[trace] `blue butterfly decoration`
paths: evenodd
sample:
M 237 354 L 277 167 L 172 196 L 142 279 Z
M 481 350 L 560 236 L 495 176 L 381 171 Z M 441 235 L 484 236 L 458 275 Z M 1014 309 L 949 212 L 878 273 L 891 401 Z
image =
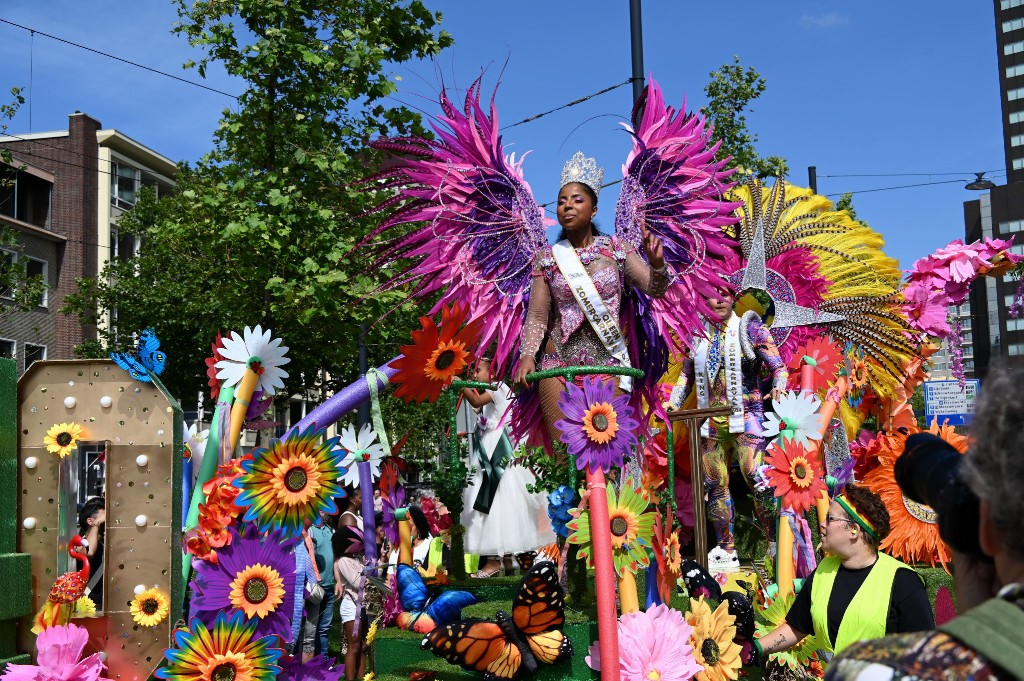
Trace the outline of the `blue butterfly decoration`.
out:
M 133 353 L 111 352 L 109 356 L 118 366 L 129 373 L 133 379 L 143 382 L 151 382 L 151 375 L 161 375 L 166 367 L 166 354 L 159 350 L 160 342 L 152 328 L 140 332 L 137 344 L 137 350 Z
M 465 591 L 443 591 L 435 598 L 431 598 L 430 592 L 416 569 L 401 563 L 397 567 L 397 583 L 399 599 L 404 611 L 399 614 L 397 621 L 400 628 L 421 633 L 428 633 L 436 627 L 453 623 L 461 619 L 461 609 L 478 601 L 475 595 Z

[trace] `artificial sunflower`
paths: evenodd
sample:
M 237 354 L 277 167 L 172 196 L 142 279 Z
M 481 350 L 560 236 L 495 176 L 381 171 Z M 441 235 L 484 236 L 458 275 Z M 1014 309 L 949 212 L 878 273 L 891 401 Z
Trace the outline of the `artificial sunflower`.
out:
M 728 601 L 723 600 L 713 613 L 702 596 L 698 599 L 690 598 L 690 608 L 686 614 L 686 620 L 693 629 L 690 639 L 696 661 L 704 668 L 694 677 L 699 681 L 721 681 L 738 678 L 738 671 L 742 665 L 740 654 L 742 648 L 733 641 L 736 634 L 735 617 L 728 612 Z
M 774 489 L 774 496 L 781 497 L 783 507 L 791 509 L 797 513 L 804 513 L 821 497 L 821 493 L 827 491 L 827 486 L 816 454 L 809 451 L 796 441 L 791 440 L 782 444 L 777 440 L 770 445 L 765 462 L 770 465 L 767 471 L 768 481 Z
M 254 450 L 252 459 L 242 462 L 243 474 L 232 483 L 242 490 L 234 502 L 238 507 L 248 507 L 244 520 L 257 522 L 261 533 L 278 528 L 297 536 L 301 533 L 304 521 L 308 520 L 319 526 L 321 511 L 330 514 L 337 514 L 336 497 L 344 497 L 345 493 L 338 480 L 348 471 L 341 463 L 345 451 L 337 447 L 337 436 L 321 442 L 325 430 L 311 426 L 301 433 L 294 433 L 282 440 L 273 439 L 269 447 Z
M 97 609 L 95 602 L 88 596 L 83 595 L 74 603 L 72 613 L 72 618 L 85 617 L 92 617 L 96 615 Z
M 146 627 L 155 627 L 166 619 L 169 613 L 169 599 L 160 589 L 154 588 L 142 592 L 135 597 L 129 606 L 132 617 L 136 624 Z
M 227 612 L 222 611 L 217 616 L 211 629 L 198 618 L 192 620 L 190 628 L 177 630 L 174 635 L 175 647 L 165 650 L 167 664 L 156 671 L 155 676 L 166 681 L 195 681 L 199 679 L 245 681 L 273 681 L 281 671 L 277 663 L 284 651 L 277 647 L 278 638 L 270 636 L 255 638 L 256 621 L 246 621 L 245 614 L 237 610 L 229 617 Z
M 768 599 L 763 606 L 758 606 L 759 616 L 755 620 L 756 636 L 759 638 L 771 632 L 783 622 L 796 597 L 795 593 L 791 592 L 783 596 L 779 596 L 773 599 Z M 771 654 L 767 658 L 792 670 L 809 665 L 819 648 L 825 648 L 814 634 L 807 636 L 796 646 L 785 651 Z
M 561 432 L 560 440 L 567 445 L 568 452 L 576 458 L 577 469 L 584 470 L 588 468 L 609 471 L 612 466 L 622 466 L 624 456 L 639 443 L 636 434 L 639 422 L 633 418 L 634 410 L 629 404 L 629 395 L 615 396 L 615 381 L 586 376 L 582 389 L 568 381 L 559 400 L 559 406 L 565 418 L 557 421 L 555 425 Z
M 904 496 L 896 482 L 894 470 L 895 463 L 903 454 L 907 438 L 921 430 L 911 427 L 892 434 L 879 434 L 878 439 L 878 466 L 865 476 L 864 484 L 881 497 L 890 515 L 890 534 L 881 541 L 880 549 L 909 564 L 927 562 L 934 567 L 937 560 L 948 572 L 947 563 L 952 559 L 948 549 L 939 534 L 937 513 L 930 507 L 913 501 Z M 927 432 L 942 438 L 962 454 L 966 451 L 969 439 L 956 433 L 952 427 L 939 425 L 934 420 Z
M 64 458 L 68 456 L 77 449 L 78 442 L 84 437 L 84 431 L 78 424 L 72 423 L 60 423 L 52 426 L 47 432 L 43 440 L 43 443 L 49 452 L 58 454 L 60 458 Z
M 420 317 L 422 329 L 412 331 L 413 345 L 401 346 L 402 356 L 389 365 L 398 371 L 391 380 L 398 385 L 393 395 L 403 398 L 406 402 L 437 401 L 441 391 L 475 359 L 471 349 L 479 342 L 483 327 L 483 319 L 475 319 L 463 326 L 470 309 L 456 302 L 451 308 L 442 308 L 442 322 L 439 329 L 430 317 Z
M 287 639 L 290 634 L 293 611 L 293 579 L 295 571 L 294 549 L 299 539 L 274 531 L 263 540 L 253 528 L 246 528 L 238 535 L 232 529 L 233 539 L 227 546 L 219 551 L 217 563 L 203 562 L 197 565 L 196 584 L 193 606 L 198 617 L 211 624 L 220 611 L 235 609 L 257 622 L 256 636 L 275 634 Z
M 638 569 L 649 565 L 648 547 L 652 545 L 655 513 L 646 511 L 649 502 L 634 488 L 632 479 L 626 479 L 617 498 L 614 488 L 607 488 L 609 512 L 609 531 L 611 535 L 613 560 L 616 572 L 621 578 L 627 570 L 636 573 Z M 594 568 L 591 519 L 590 510 L 585 510 L 566 525 L 572 533 L 566 540 L 570 543 L 580 545 L 579 555 L 585 557 L 589 567 Z

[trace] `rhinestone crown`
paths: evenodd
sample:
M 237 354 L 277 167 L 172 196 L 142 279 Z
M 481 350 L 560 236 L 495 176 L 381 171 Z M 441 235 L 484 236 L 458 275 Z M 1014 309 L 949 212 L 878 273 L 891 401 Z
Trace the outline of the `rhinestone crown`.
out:
M 585 157 L 582 152 L 576 152 L 566 163 L 563 168 L 560 188 L 570 183 L 580 183 L 586 185 L 594 191 L 595 195 L 599 195 L 603 179 L 604 170 L 597 166 L 596 159 L 592 157 Z

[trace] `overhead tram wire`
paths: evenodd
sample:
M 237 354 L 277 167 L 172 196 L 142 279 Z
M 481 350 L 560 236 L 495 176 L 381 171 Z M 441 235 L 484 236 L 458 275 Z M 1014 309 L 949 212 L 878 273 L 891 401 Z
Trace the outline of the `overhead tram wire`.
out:
M 139 68 L 197 87 L 237 100 L 239 96 L 206 85 L 123 58 L 56 36 L 1 18 L 0 22 L 27 31 L 32 35 L 38 34 L 59 42 L 81 49 Z
M 622 82 L 605 88 L 601 90 L 550 110 L 531 116 L 510 125 L 500 128 L 501 132 L 509 129 L 538 119 L 553 113 L 582 103 L 600 95 L 607 93 L 631 83 L 633 79 L 627 79 Z
M 859 194 L 893 190 L 954 183 L 967 183 L 969 179 L 958 178 L 958 179 L 921 183 L 894 186 L 841 192 L 826 194 L 826 198 L 836 197 L 840 197 L 845 194 Z

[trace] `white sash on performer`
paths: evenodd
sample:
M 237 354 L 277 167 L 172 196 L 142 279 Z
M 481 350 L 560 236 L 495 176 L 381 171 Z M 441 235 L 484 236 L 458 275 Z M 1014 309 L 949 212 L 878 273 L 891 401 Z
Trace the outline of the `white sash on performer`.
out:
M 745 424 L 742 386 L 740 334 L 741 318 L 733 314 L 727 324 L 725 335 L 725 345 L 720 364 L 720 371 L 724 372 L 728 405 L 731 410 L 728 421 L 729 433 L 743 433 Z M 710 342 L 703 338 L 697 345 L 694 356 L 694 378 L 698 404 L 698 408 L 709 408 L 709 401 L 710 386 L 715 377 L 706 375 Z M 706 438 L 710 436 L 709 421 L 705 421 L 701 428 L 701 435 Z
M 609 312 L 594 283 L 568 240 L 563 240 L 552 246 L 552 253 L 557 266 L 568 283 L 575 298 L 595 332 L 608 352 L 625 367 L 631 366 L 625 341 L 616 318 Z M 632 379 L 628 376 L 619 376 L 619 387 L 628 393 L 631 389 Z

